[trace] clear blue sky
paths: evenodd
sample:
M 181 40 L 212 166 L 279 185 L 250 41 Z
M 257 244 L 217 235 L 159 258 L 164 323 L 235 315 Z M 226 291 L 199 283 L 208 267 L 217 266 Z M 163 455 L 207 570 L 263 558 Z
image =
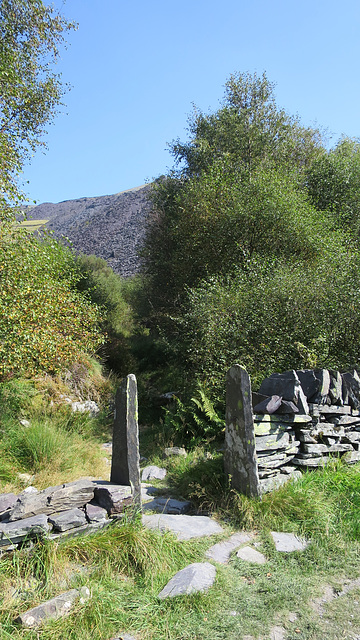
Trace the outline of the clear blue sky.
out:
M 46 156 L 39 150 L 24 172 L 25 188 L 31 200 L 56 202 L 67 199 L 116 193 L 139 185 L 165 172 L 173 163 L 166 144 L 175 138 L 185 139 L 187 122 L 193 103 L 204 111 L 217 109 L 222 98 L 226 79 L 233 71 L 265 73 L 276 86 L 277 103 L 291 114 L 298 114 L 304 125 L 319 125 L 329 130 L 332 145 L 343 134 L 355 137 L 360 136 L 359 116 L 360 94 L 360 0 L 303 0 L 299 2 L 288 0 L 126 0 L 55 0 L 54 4 L 68 18 L 78 22 L 79 29 L 70 35 L 68 49 L 63 51 L 58 68 L 64 81 L 73 87 L 65 97 L 66 107 L 49 128 Z

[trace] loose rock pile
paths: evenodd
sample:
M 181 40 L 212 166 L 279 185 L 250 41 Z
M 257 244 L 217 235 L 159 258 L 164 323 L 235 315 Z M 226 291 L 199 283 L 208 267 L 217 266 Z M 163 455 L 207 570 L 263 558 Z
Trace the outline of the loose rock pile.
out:
M 276 373 L 263 381 L 258 393 L 252 393 L 254 409 L 254 429 L 259 479 L 263 490 L 267 490 L 286 480 L 290 474 L 294 474 L 294 468 L 316 468 L 325 465 L 331 456 L 341 456 L 348 463 L 360 462 L 360 378 L 356 370 L 342 374 L 337 371 L 319 370 L 295 370 L 280 374 Z
M 40 491 L 30 487 L 19 495 L 11 493 L 0 495 L 0 552 L 12 550 L 40 536 L 46 536 L 51 539 L 84 533 L 88 533 L 108 525 L 121 514 L 125 506 L 132 503 L 131 486 L 114 485 L 102 481 L 96 482 L 82 479 L 75 482 L 68 483 Z

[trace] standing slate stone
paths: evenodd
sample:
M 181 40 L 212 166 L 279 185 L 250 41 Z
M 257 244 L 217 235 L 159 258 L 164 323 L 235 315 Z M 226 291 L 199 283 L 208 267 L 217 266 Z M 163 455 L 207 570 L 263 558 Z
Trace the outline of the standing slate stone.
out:
M 231 483 L 234 489 L 249 496 L 256 496 L 260 495 L 260 489 L 257 464 L 255 438 L 251 398 L 251 384 L 249 375 L 243 367 L 237 364 L 230 368 L 227 374 L 226 399 L 226 420 L 224 462 L 225 473 L 231 477 Z
M 115 399 L 115 408 L 113 434 L 112 461 L 111 472 L 111 482 L 118 484 L 131 486 L 135 504 L 141 507 L 141 491 L 139 457 L 138 412 L 137 389 L 136 379 L 134 375 L 130 374 L 123 381 L 117 391 Z

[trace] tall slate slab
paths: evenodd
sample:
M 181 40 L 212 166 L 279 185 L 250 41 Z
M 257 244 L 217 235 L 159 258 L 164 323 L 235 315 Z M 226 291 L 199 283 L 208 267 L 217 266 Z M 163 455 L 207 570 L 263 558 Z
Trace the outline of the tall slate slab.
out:
M 110 481 L 120 485 L 127 485 L 131 487 L 134 501 L 138 506 L 141 506 L 141 490 L 139 457 L 138 406 L 136 376 L 130 373 L 122 382 L 117 391 L 115 399 L 115 407 L 113 433 L 112 461 Z
M 260 487 L 257 463 L 255 438 L 251 397 L 251 383 L 249 375 L 243 367 L 237 364 L 228 369 L 226 384 L 226 427 L 225 434 L 224 467 L 225 473 L 231 477 L 231 483 L 233 488 L 242 493 L 251 496 L 260 496 Z

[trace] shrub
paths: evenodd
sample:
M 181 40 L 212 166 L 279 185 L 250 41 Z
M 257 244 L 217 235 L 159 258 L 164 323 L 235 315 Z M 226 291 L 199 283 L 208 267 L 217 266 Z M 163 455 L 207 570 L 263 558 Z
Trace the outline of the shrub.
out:
M 80 277 L 75 265 L 74 258 L 69 250 L 49 236 L 39 239 L 25 232 L 6 230 L 2 227 L 0 234 L 0 379 L 6 379 L 15 375 L 30 377 L 44 371 L 51 373 L 58 371 L 78 359 L 83 352 L 94 353 L 103 342 L 104 338 L 99 329 L 100 316 L 98 307 L 90 302 L 87 297 L 76 290 L 75 286 Z

